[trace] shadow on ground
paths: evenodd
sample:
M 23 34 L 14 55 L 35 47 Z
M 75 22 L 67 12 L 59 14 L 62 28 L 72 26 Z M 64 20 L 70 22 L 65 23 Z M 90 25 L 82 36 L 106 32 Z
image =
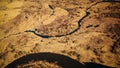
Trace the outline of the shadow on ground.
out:
M 57 64 L 64 68 L 112 68 L 107 66 L 106 66 L 94 63 L 90 63 L 89 61 L 89 63 L 85 63 L 84 65 L 77 61 L 69 57 L 64 55 L 52 53 L 46 52 L 44 53 L 36 53 L 27 55 L 20 58 L 7 65 L 5 68 L 15 68 L 18 66 L 16 65 L 26 64 L 30 61 L 34 60 L 35 61 L 41 61 L 46 60 L 48 62 L 53 62 L 57 61 L 59 63 Z

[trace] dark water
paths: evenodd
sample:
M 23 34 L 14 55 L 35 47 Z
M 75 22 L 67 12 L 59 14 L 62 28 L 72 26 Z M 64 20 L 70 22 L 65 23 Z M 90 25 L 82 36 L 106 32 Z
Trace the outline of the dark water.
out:
M 49 36 L 36 33 L 36 31 L 32 30 L 27 30 L 24 32 L 30 32 L 40 37 L 45 38 L 51 38 L 53 36 Z
M 38 61 L 42 60 L 40 61 L 46 60 L 48 62 L 53 62 L 57 61 L 59 63 L 57 64 L 64 68 L 112 68 L 107 66 L 106 66 L 94 63 L 90 63 L 90 62 L 84 64 L 84 65 L 77 61 L 67 56 L 59 54 L 52 53 L 46 52 L 42 53 L 40 53 L 30 54 L 22 57 L 14 61 L 6 66 L 5 68 L 15 68 L 18 66 L 16 65 L 26 64 L 31 61 L 34 60 L 34 61 Z

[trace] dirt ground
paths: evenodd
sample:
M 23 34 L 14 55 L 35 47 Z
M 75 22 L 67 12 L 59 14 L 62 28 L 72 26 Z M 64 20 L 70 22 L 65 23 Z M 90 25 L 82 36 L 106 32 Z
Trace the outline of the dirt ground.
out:
M 92 63 L 110 67 L 120 68 L 120 2 L 119 0 L 110 2 L 111 1 L 93 0 L 0 0 L 0 68 L 10 68 L 8 65 L 12 63 L 18 64 L 14 67 L 17 68 L 64 68 L 64 66 L 69 66 L 69 61 L 71 65 L 79 62 L 81 64 L 81 68 L 84 67 L 89 68 L 86 63 Z M 40 53 L 42 57 L 42 53 L 48 54 L 44 56 L 40 59 L 36 59 L 36 58 L 40 58 L 39 56 L 27 60 L 27 58 L 21 61 L 16 61 L 30 54 L 35 55 Z M 53 54 L 57 54 L 57 56 L 53 56 Z M 61 60 L 61 61 L 56 59 L 58 59 L 58 56 Z M 67 62 L 63 65 L 62 62 Z M 44 58 L 46 59 L 42 60 L 40 60 Z M 51 61 L 54 60 L 55 62 Z M 22 62 L 25 61 L 25 63 Z M 65 56 L 67 57 L 62 57 Z M 72 68 L 75 66 L 71 67 Z

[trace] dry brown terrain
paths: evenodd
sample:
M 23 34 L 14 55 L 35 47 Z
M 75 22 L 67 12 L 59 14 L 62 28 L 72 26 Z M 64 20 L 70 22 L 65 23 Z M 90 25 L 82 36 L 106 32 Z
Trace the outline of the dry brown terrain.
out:
M 69 62 L 66 62 L 67 61 L 69 60 L 71 65 L 77 63 L 75 64 L 81 63 L 80 67 L 82 68 L 87 67 L 87 63 L 101 64 L 102 65 L 111 67 L 120 68 L 120 2 L 104 2 L 100 0 L 48 0 L 0 0 L 0 68 L 5 68 L 7 65 L 20 58 L 30 54 L 41 54 L 40 56 L 42 56 L 42 54 L 40 53 L 47 53 L 47 56 L 42 57 L 39 60 L 34 58 L 39 58 L 38 56 L 33 58 L 29 59 L 31 61 L 26 62 L 27 61 L 26 59 L 22 60 L 25 61 L 26 63 L 21 62 L 20 64 L 19 61 L 15 68 L 64 68 L 65 66 L 69 66 Z M 65 65 L 60 63 L 65 62 Z M 46 59 L 42 60 L 41 59 L 45 58 Z M 54 60 L 55 62 L 51 61 Z M 55 58 L 54 56 L 55 53 Z M 60 59 L 62 60 L 57 60 Z

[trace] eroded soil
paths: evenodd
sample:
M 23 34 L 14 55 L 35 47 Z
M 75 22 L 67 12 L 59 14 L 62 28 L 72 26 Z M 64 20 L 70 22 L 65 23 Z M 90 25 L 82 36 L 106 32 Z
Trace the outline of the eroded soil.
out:
M 118 1 L 109 2 L 105 2 L 98 0 L 95 1 L 91 0 L 39 0 L 0 0 L 0 67 L 3 68 L 14 61 L 15 60 L 26 55 L 37 53 L 43 53 L 45 52 L 54 53 L 67 56 L 75 60 L 85 66 L 85 63 L 90 62 L 90 63 L 94 63 L 104 65 L 106 66 L 119 68 L 120 66 L 120 2 Z M 45 61 L 32 61 L 31 63 L 25 64 L 18 66 L 18 68 L 22 68 L 20 67 L 26 68 L 26 66 L 30 66 L 33 68 L 39 68 L 39 64 L 45 68 L 51 67 L 52 68 L 60 68 L 62 67 L 56 64 L 58 63 L 48 63 L 46 59 Z

